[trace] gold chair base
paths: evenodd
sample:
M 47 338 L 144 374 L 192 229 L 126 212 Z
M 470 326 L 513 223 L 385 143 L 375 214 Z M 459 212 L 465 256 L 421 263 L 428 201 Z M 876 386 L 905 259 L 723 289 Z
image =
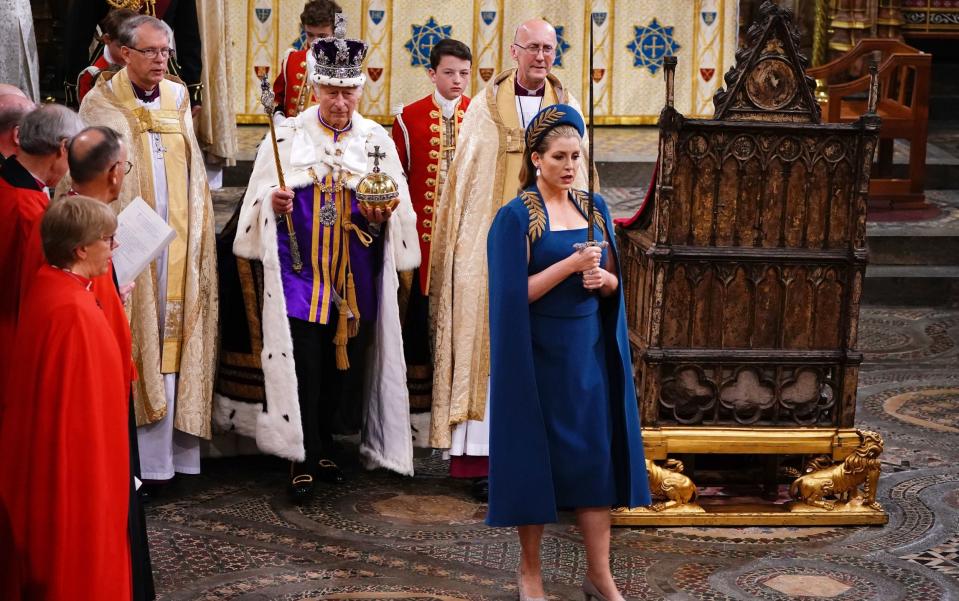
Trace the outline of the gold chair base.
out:
M 888 517 L 876 499 L 881 468 L 879 457 L 885 445 L 880 435 L 867 430 L 765 429 L 669 429 L 644 429 L 647 472 L 651 493 L 658 501 L 647 508 L 621 509 L 612 511 L 612 524 L 620 526 L 741 526 L 746 525 L 769 526 L 880 525 L 888 522 Z M 795 470 L 789 492 L 792 502 L 737 502 L 735 498 L 699 498 L 699 488 L 685 472 L 681 460 L 666 457 L 668 453 L 713 453 L 721 449 L 724 453 L 781 454 L 818 454 L 807 462 L 803 471 Z
M 883 525 L 888 522 L 888 515 L 883 511 L 879 511 L 863 506 L 856 498 L 850 503 L 838 504 L 831 510 L 809 506 L 803 503 L 774 504 L 752 503 L 736 503 L 700 506 L 698 511 L 687 505 L 668 508 L 658 511 L 648 508 L 618 509 L 611 512 L 613 526 L 653 526 L 660 527 L 683 526 L 794 526 Z
M 654 460 L 665 460 L 669 454 L 683 453 L 772 454 L 827 454 L 840 461 L 859 446 L 860 438 L 856 428 L 787 428 L 711 427 L 707 428 L 687 427 L 665 427 L 661 428 L 643 428 L 642 433 L 646 458 Z

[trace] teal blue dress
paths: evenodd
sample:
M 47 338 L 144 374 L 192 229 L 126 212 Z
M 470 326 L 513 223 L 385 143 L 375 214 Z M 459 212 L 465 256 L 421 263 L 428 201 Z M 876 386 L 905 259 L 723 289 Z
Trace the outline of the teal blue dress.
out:
M 568 277 L 532 304 L 528 302 L 528 277 L 571 255 L 575 244 L 586 240 L 586 229 L 550 232 L 548 216 L 534 186 L 499 210 L 488 236 L 491 362 L 490 385 L 490 477 L 488 525 L 509 526 L 555 522 L 557 509 L 612 506 L 637 507 L 650 501 L 626 328 L 622 288 L 607 299 L 583 288 L 580 274 Z M 596 196 L 595 240 L 606 240 L 612 223 L 602 197 Z M 601 259 L 616 251 L 613 239 Z
M 612 462 L 612 423 L 606 362 L 605 339 L 600 316 L 600 300 L 598 294 L 584 288 L 580 273 L 568 277 L 529 306 L 535 377 L 545 420 L 556 505 L 561 508 L 611 506 L 615 501 L 615 485 Z M 529 274 L 535 274 L 566 258 L 574 251 L 574 244 L 585 241 L 587 228 L 551 232 L 547 214 L 546 229 L 530 247 Z M 595 229 L 595 239 L 600 242 L 605 238 L 599 228 Z M 604 250 L 600 265 L 605 265 L 608 253 Z

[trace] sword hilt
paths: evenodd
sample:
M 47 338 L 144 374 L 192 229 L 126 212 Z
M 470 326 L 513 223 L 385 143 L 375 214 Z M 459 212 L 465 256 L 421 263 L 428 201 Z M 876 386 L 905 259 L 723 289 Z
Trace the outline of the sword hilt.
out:
M 590 247 L 598 247 L 603 249 L 607 248 L 609 243 L 605 240 L 601 241 L 589 240 L 585 242 L 576 243 L 573 245 L 574 249 L 580 251 L 584 249 Z

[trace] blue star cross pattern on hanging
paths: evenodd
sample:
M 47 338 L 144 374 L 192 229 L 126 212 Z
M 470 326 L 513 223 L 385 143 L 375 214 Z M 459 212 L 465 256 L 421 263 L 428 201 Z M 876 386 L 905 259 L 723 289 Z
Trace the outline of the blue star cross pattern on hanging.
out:
M 634 54 L 634 67 L 645 68 L 654 76 L 662 66 L 664 57 L 674 55 L 681 47 L 673 38 L 674 27 L 665 27 L 658 23 L 655 17 L 647 26 L 634 26 L 635 34 L 635 39 L 626 46 Z
M 564 53 L 569 49 L 570 45 L 564 38 L 564 26 L 555 26 L 557 41 L 557 45 L 554 58 L 553 66 L 559 67 L 563 66 L 562 61 Z
M 301 30 L 299 37 L 290 45 L 296 50 L 300 50 L 306 47 L 307 37 L 305 31 Z
M 412 37 L 404 46 L 411 54 L 411 66 L 422 66 L 429 67 L 430 63 L 429 56 L 432 48 L 439 40 L 451 37 L 452 25 L 439 25 L 434 18 L 430 17 L 426 23 L 421 25 L 412 24 Z

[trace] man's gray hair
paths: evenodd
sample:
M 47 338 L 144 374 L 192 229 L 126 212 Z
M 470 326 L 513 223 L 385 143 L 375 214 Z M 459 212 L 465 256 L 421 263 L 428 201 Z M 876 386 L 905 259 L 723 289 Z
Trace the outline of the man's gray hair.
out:
M 121 45 L 133 48 L 137 48 L 137 31 L 140 27 L 145 25 L 155 29 L 164 31 L 168 38 L 168 43 L 172 46 L 174 43 L 174 37 L 173 32 L 169 25 L 162 20 L 152 16 L 146 15 L 139 15 L 128 19 L 121 24 L 118 31 L 118 39 Z
M 20 147 L 24 153 L 32 155 L 43 156 L 55 153 L 60 147 L 63 140 L 72 138 L 84 128 L 84 123 L 77 113 L 63 105 L 53 104 L 46 104 L 27 114 L 20 123 L 19 138 Z

